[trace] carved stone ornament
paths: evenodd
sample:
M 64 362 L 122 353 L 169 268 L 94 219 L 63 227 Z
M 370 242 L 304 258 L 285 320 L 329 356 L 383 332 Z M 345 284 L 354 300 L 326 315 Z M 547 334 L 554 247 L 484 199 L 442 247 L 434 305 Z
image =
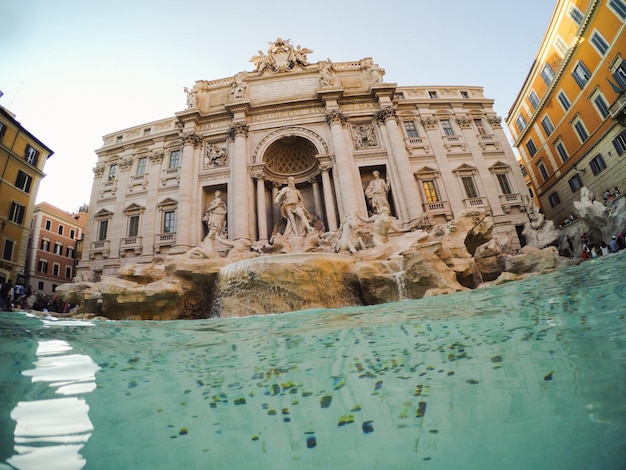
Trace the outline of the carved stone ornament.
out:
M 132 157 L 124 157 L 120 163 L 120 170 L 123 171 L 127 171 L 132 167 L 133 161 Z
M 456 117 L 456 121 L 460 128 L 471 128 L 472 123 L 472 119 L 468 116 L 467 116 Z
M 95 177 L 102 177 L 104 173 L 104 169 L 105 169 L 104 165 L 98 165 L 92 169 L 94 173 Z
M 329 111 L 326 115 L 326 120 L 327 124 L 331 125 L 334 123 L 345 124 L 347 121 L 346 117 L 344 116 L 342 112 L 337 110 Z
M 439 123 L 438 119 L 432 116 L 427 117 L 423 118 L 420 121 L 423 126 L 428 130 L 432 130 L 437 129 Z
M 369 148 L 378 146 L 378 144 L 374 128 L 374 126 L 370 124 L 363 124 L 356 126 L 353 130 L 353 135 L 355 148 L 360 149 Z
M 230 129 L 230 135 L 233 139 L 234 138 L 238 136 L 242 136 L 247 137 L 249 129 L 248 128 L 247 124 L 244 122 L 236 122 L 234 123 L 233 123 Z
M 152 164 L 161 164 L 164 158 L 164 152 L 162 151 L 158 151 L 149 155 L 149 158 Z
M 497 116 L 491 116 L 487 118 L 487 120 L 492 127 L 495 128 L 501 128 L 501 121 L 502 121 L 501 117 Z
M 387 107 L 382 109 L 376 113 L 376 119 L 380 122 L 385 122 L 389 119 L 397 119 L 397 113 L 395 109 L 391 107 Z
M 235 75 L 232 85 L 231 93 L 234 99 L 240 99 L 244 98 L 247 86 L 247 75 L 245 72 L 241 72 Z
M 297 65 L 304 66 L 309 64 L 307 54 L 314 52 L 311 49 L 303 48 L 299 45 L 294 48 L 290 39 L 284 40 L 278 37 L 275 42 L 270 42 L 266 54 L 259 50 L 257 54 L 249 60 L 255 65 L 255 71 L 262 72 L 267 69 L 273 72 L 284 72 L 292 69 Z

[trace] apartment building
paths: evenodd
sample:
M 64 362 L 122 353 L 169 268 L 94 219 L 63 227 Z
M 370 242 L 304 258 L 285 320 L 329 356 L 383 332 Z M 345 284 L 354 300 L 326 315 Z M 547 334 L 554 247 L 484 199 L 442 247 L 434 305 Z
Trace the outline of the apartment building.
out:
M 30 223 L 32 219 L 35 200 L 41 180 L 45 175 L 43 171 L 46 161 L 54 152 L 19 123 L 11 112 L 0 106 L 0 250 L 0 282 L 12 280 L 14 284 L 26 284 L 26 271 L 25 267 L 30 231 Z
M 561 223 L 574 211 L 573 202 L 581 199 L 579 192 L 582 187 L 589 188 L 597 200 L 602 201 L 604 193 L 617 187 L 626 191 L 626 26 L 626 0 L 558 0 L 556 6 L 535 60 L 520 91 L 509 112 L 506 121 L 526 172 L 529 189 L 548 219 Z

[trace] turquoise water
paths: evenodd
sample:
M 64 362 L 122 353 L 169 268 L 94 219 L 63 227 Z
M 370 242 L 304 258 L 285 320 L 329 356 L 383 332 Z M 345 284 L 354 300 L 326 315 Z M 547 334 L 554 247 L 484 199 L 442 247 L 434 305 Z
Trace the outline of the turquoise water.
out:
M 452 295 L 371 307 L 305 311 L 264 317 L 170 322 L 108 322 L 61 320 L 4 312 L 0 317 L 0 469 L 360 469 L 592 469 L 619 469 L 626 463 L 626 254 L 622 253 L 554 273 L 496 287 Z

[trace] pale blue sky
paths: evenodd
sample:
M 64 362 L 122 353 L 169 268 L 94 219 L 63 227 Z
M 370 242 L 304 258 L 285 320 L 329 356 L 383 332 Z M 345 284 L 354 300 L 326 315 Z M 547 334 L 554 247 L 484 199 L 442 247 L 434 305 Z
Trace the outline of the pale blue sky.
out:
M 385 81 L 404 86 L 439 85 L 484 87 L 486 96 L 495 100 L 495 111 L 504 119 L 532 64 L 556 3 L 552 0 L 440 0 L 436 2 L 424 0 L 277 2 L 247 0 L 226 2 L 194 0 L 0 0 L 0 90 L 4 91 L 0 104 L 15 113 L 18 121 L 56 152 L 47 162 L 37 202 L 45 201 L 73 213 L 81 204 L 89 202 L 96 155 L 104 134 L 167 117 L 185 108 L 184 87 L 191 87 L 196 80 L 224 78 L 254 67 L 248 61 L 259 49 L 266 50 L 269 42 L 281 37 L 315 51 L 307 56 L 312 63 L 329 58 L 335 62 L 359 60 L 368 56 L 386 70 Z

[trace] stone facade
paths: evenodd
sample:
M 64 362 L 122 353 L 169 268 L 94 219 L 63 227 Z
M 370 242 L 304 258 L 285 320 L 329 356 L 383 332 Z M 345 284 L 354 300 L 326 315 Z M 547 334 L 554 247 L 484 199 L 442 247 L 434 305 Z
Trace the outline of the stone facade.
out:
M 510 237 L 513 245 L 521 246 L 517 235 L 528 220 L 524 197 L 526 185 L 491 101 L 480 87 L 436 87 L 402 86 L 384 81 L 385 71 L 368 58 L 352 62 L 308 61 L 311 50 L 292 45 L 289 40 L 276 39 L 266 51 L 252 57 L 253 70 L 212 81 L 200 80 L 186 90 L 187 108 L 173 116 L 104 136 L 104 145 L 98 150 L 82 259 L 78 267 L 79 275 L 114 274 L 123 264 L 149 262 L 164 255 L 182 253 L 200 245 L 208 232 L 206 210 L 219 193 L 227 212 L 220 238 L 229 242 L 246 239 L 258 243 L 270 243 L 284 221 L 274 199 L 292 177 L 307 209 L 322 232 L 335 232 L 347 215 L 355 212 L 365 218 L 373 212 L 364 193 L 376 170 L 389 185 L 388 196 L 391 213 L 403 229 L 452 221 L 466 208 L 485 209 L 494 219 L 494 234 Z M 219 240 L 215 248 L 226 250 Z

